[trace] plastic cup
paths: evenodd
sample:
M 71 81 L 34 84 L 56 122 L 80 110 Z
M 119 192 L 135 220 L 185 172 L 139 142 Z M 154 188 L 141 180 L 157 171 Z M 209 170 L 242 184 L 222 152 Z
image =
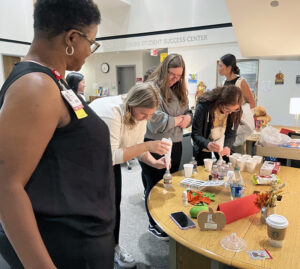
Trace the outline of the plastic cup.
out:
M 233 153 L 232 156 L 235 156 L 237 159 L 242 157 L 243 156 L 239 153 Z
M 263 158 L 264 157 L 260 156 L 255 155 L 254 157 L 253 155 L 253 159 L 255 159 L 257 163 L 257 165 L 260 165 L 262 163 L 263 159 Z
M 240 171 L 244 171 L 245 170 L 246 160 L 242 158 L 238 158 L 236 163 L 236 167 L 237 165 L 240 169 Z
M 184 174 L 186 178 L 192 177 L 193 169 L 193 164 L 188 163 L 183 165 L 184 169 Z
M 229 158 L 229 160 L 232 164 L 233 168 L 236 166 L 237 158 L 235 155 L 230 155 Z
M 254 173 L 257 165 L 257 163 L 255 159 L 248 159 L 246 162 L 246 166 L 247 172 L 252 173 Z
M 213 159 L 206 158 L 205 160 L 204 158 L 204 162 L 205 170 L 209 172 L 211 171 L 213 163 L 214 163 Z
M 251 158 L 251 155 L 245 154 L 241 156 L 243 157 L 242 158 L 247 160 Z
M 288 225 L 289 224 L 287 219 L 283 216 L 275 214 L 272 214 L 267 217 L 266 221 L 267 225 L 267 229 L 269 240 L 270 245 L 278 248 L 282 247 L 286 232 Z

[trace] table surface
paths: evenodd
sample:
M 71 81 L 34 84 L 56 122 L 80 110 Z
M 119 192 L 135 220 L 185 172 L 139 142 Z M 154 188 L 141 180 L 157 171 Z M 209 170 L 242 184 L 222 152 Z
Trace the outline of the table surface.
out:
M 170 217 L 170 213 L 178 211 L 184 211 L 188 216 L 191 205 L 184 207 L 182 203 L 182 193 L 184 189 L 180 187 L 180 181 L 184 178 L 182 170 L 173 175 L 173 185 L 171 189 L 164 189 L 162 180 L 153 188 L 149 196 L 148 201 L 149 209 L 152 216 L 165 232 L 176 241 L 194 251 L 200 254 L 223 263 L 231 265 L 240 268 L 299 268 L 300 258 L 297 253 L 298 246 L 300 247 L 300 211 L 298 207 L 297 200 L 300 192 L 300 169 L 282 166 L 279 173 L 282 182 L 287 184 L 284 189 L 282 201 L 277 202 L 276 213 L 284 216 L 288 219 L 289 223 L 283 248 L 274 248 L 268 245 L 267 226 L 260 223 L 260 213 L 247 217 L 226 225 L 222 231 L 200 231 L 196 219 L 193 220 L 196 224 L 196 228 L 187 230 L 181 230 Z M 247 250 L 256 250 L 267 249 L 274 259 L 262 260 L 251 260 L 246 250 L 238 253 L 225 250 L 220 244 L 220 239 L 231 234 L 235 233 L 247 242 Z M 224 187 L 206 188 L 205 191 L 215 192 L 216 201 L 211 203 L 211 207 L 216 210 L 219 204 L 230 200 L 230 191 Z M 242 172 L 243 176 L 247 184 L 246 187 L 245 195 L 252 194 L 254 190 L 262 191 L 271 189 L 266 186 L 255 186 L 252 182 L 253 174 Z M 203 167 L 199 165 L 198 172 L 193 178 L 207 180 L 209 173 L 205 171 Z

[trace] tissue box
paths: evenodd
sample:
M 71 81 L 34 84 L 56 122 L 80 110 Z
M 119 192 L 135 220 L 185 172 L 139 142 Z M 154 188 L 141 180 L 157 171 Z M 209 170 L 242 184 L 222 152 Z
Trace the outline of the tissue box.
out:
M 280 169 L 280 162 L 277 162 L 265 161 L 262 166 L 260 170 L 260 176 L 267 176 L 273 174 L 278 174 L 278 173 Z

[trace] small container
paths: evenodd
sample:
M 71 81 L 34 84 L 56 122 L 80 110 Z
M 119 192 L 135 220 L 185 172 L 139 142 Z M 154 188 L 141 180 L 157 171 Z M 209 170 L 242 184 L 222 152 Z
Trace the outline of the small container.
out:
M 187 191 L 183 191 L 182 196 L 182 200 L 183 206 L 187 206 L 188 204 L 188 202 Z
M 213 165 L 212 168 L 211 172 L 212 178 L 212 180 L 217 180 L 218 178 L 218 165 Z
M 163 184 L 165 188 L 171 188 L 172 186 L 172 176 L 170 172 L 168 171 L 170 170 L 166 170 L 166 171 L 163 177 L 164 183 L 165 184 Z

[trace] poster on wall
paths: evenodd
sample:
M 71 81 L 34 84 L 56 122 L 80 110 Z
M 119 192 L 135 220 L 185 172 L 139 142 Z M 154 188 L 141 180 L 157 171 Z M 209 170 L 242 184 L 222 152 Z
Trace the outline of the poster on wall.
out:
M 197 78 L 197 74 L 189 74 L 188 77 L 188 83 L 197 84 L 198 80 Z
M 283 73 L 279 71 L 280 72 L 276 74 L 275 77 L 275 82 L 276 86 L 278 84 L 284 84 L 284 74 Z
M 168 55 L 168 53 L 160 53 L 160 62 L 162 63 L 164 60 Z

